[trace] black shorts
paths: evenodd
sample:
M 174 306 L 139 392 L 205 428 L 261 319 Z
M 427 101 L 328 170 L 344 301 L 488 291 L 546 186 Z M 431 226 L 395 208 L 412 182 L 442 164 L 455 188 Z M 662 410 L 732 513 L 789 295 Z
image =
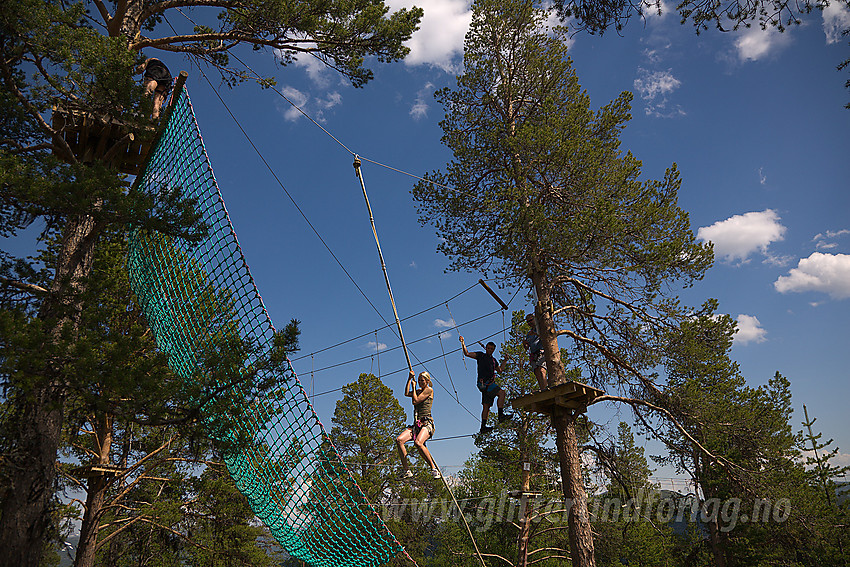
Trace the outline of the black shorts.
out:
M 482 404 L 490 407 L 501 389 L 499 385 L 494 382 L 492 382 L 485 384 L 479 381 L 476 385 L 482 394 Z

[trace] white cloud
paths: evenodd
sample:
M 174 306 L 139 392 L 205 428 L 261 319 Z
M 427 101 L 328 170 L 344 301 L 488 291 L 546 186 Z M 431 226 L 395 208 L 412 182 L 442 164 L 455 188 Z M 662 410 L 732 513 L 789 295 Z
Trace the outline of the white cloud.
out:
M 304 115 L 297 108 L 304 108 L 310 99 L 309 95 L 295 88 L 287 86 L 282 86 L 279 92 L 292 104 L 283 105 L 282 103 L 279 107 L 285 119 L 293 122 Z
M 834 466 L 839 467 L 850 466 L 850 453 L 843 453 L 839 452 L 830 459 L 830 463 Z
M 790 43 L 790 36 L 788 32 L 779 32 L 773 27 L 769 27 L 763 30 L 757 25 L 739 32 L 734 44 L 739 61 L 743 62 L 748 61 L 756 61 L 765 57 L 776 50 L 782 48 Z
M 743 314 L 739 314 L 737 318 L 737 329 L 733 341 L 737 343 L 744 345 L 751 342 L 761 343 L 767 341 L 766 337 L 767 331 L 760 326 L 761 324 L 757 317 Z
M 789 265 L 794 261 L 794 257 L 786 255 L 780 255 L 774 254 L 766 251 L 764 261 L 765 264 L 777 267 L 785 267 Z
M 814 252 L 807 258 L 800 259 L 796 268 L 791 269 L 788 275 L 779 277 L 774 284 L 775 289 L 781 293 L 793 292 L 816 291 L 826 293 L 834 299 L 844 299 L 850 297 L 850 255 L 840 254 L 826 254 L 819 252 Z
M 761 185 L 765 185 L 767 181 L 767 178 L 763 170 L 764 169 L 760 167 L 758 171 L 759 178 L 759 182 Z
M 370 352 L 379 352 L 386 349 L 387 345 L 385 343 L 370 341 L 365 344 L 365 349 Z
M 761 212 L 751 212 L 740 215 L 736 215 L 707 227 L 699 227 L 697 234 L 698 239 L 714 242 L 715 254 L 721 259 L 731 262 L 737 260 L 746 261 L 751 254 L 758 251 L 766 255 L 769 244 L 783 239 L 786 228 L 779 222 L 780 218 L 774 210 L 768 209 Z
M 835 467 L 841 467 L 850 465 L 850 454 L 846 453 L 838 452 L 833 457 L 828 460 L 829 464 Z M 815 458 L 815 452 L 809 449 L 801 451 L 801 460 L 805 461 L 806 458 Z M 823 458 L 824 454 L 819 452 L 819 457 Z M 817 466 L 813 464 L 812 467 Z
M 819 241 L 821 242 L 817 242 L 816 247 L 817 250 L 830 250 L 838 247 L 838 243 L 832 242 L 827 242 Z
M 850 230 L 846 229 L 842 229 L 837 231 L 827 231 L 824 233 L 819 233 L 812 239 L 815 244 L 817 250 L 829 250 L 838 247 L 838 243 L 834 242 L 830 242 L 827 240 L 839 238 L 843 236 L 850 235 Z
M 415 269 L 418 267 L 417 262 L 416 264 L 415 260 L 410 262 L 409 267 Z
M 336 72 L 332 70 L 319 59 L 315 56 L 309 53 L 302 53 L 297 55 L 294 62 L 295 66 L 304 69 L 311 80 L 320 88 L 325 88 L 329 86 Z
M 835 43 L 842 40 L 842 32 L 850 27 L 850 9 L 842 3 L 834 0 L 824 7 L 822 12 L 823 26 L 827 44 Z
M 326 122 L 325 111 L 333 108 L 342 103 L 342 97 L 340 93 L 335 91 L 328 93 L 325 98 L 311 98 L 309 94 L 289 86 L 285 86 L 280 89 L 280 93 L 286 98 L 287 103 L 278 102 L 277 105 L 285 120 L 293 122 L 307 114 L 319 122 Z
M 427 100 L 429 96 L 434 88 L 434 86 L 431 82 L 427 82 L 417 93 L 416 99 L 409 113 L 414 120 L 419 120 L 427 117 L 427 113 L 429 106 Z
M 406 44 L 411 51 L 404 61 L 408 65 L 429 65 L 438 67 L 450 72 L 454 72 L 458 58 L 463 52 L 463 42 L 472 17 L 471 7 L 467 0 L 389 0 L 385 3 L 394 11 L 403 8 L 409 8 L 415 5 L 424 9 L 424 16 L 420 24 L 420 28 Z
M 440 339 L 445 340 L 446 340 L 452 337 L 453 336 L 451 332 L 447 331 L 446 331 L 439 334 Z
M 342 95 L 338 92 L 334 91 L 327 94 L 327 99 L 318 99 L 317 103 L 321 109 L 329 109 L 341 104 L 342 100 Z
M 568 17 L 562 22 L 558 16 L 556 8 L 549 2 L 544 2 L 544 8 L 548 11 L 547 16 L 542 25 L 550 36 L 554 36 L 555 28 L 559 28 L 565 33 L 562 33 L 560 39 L 569 50 L 575 43 L 575 34 L 569 33 L 570 26 L 575 21 L 572 16 Z
M 448 320 L 443 320 L 438 318 L 433 323 L 436 328 L 452 328 L 456 325 L 452 318 Z
M 297 67 L 303 69 L 316 86 L 323 89 L 328 87 L 333 79 L 339 79 L 338 73 L 334 70 L 330 68 L 317 56 L 312 53 L 302 53 L 292 55 L 292 64 Z M 312 42 L 302 41 L 302 47 L 307 48 L 315 48 L 316 44 Z M 278 59 L 282 59 L 282 50 L 274 50 L 274 56 Z M 303 35 L 300 39 L 307 39 Z
M 664 20 L 671 11 L 670 6 L 662 0 L 648 0 L 641 3 L 641 8 L 646 19 L 650 22 Z
M 639 68 L 638 72 L 640 76 L 634 80 L 634 87 L 646 104 L 645 111 L 647 115 L 662 117 L 682 116 L 686 114 L 677 104 L 673 109 L 668 109 L 668 96 L 681 86 L 681 82 L 673 76 L 671 70 L 661 71 L 650 71 L 644 68 Z

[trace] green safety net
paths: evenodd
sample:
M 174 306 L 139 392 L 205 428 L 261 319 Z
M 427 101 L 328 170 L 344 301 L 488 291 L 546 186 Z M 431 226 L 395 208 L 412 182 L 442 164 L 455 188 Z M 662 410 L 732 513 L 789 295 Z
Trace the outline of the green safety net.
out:
M 288 361 L 272 363 L 274 329 L 243 256 L 210 165 L 187 91 L 183 87 L 175 96 L 168 120 L 136 181 L 136 187 L 155 194 L 179 188 L 185 196 L 194 198 L 209 230 L 204 240 L 197 244 L 138 230 L 131 235 L 128 263 L 131 284 L 161 350 L 168 354 L 170 367 L 184 380 L 215 380 L 209 365 L 217 360 L 230 371 L 218 374 L 233 377 L 252 373 L 254 383 L 274 379 L 285 384 L 273 392 L 237 387 L 227 391 L 226 404 L 207 406 L 234 415 L 216 415 L 214 422 L 228 424 L 214 436 L 234 442 L 225 460 L 232 477 L 256 513 L 290 555 L 313 566 L 352 567 L 383 565 L 404 550 L 371 506 L 338 455 Z

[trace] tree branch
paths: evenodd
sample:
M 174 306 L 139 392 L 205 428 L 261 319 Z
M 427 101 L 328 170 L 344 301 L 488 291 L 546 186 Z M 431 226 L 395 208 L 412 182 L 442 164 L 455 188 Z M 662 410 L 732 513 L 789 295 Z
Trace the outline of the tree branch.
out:
M 98 11 L 106 24 L 107 24 L 107 29 L 112 18 L 113 17 L 109 14 L 108 10 L 102 0 L 93 0 L 94 3 Z
M 528 565 L 530 565 L 552 558 L 557 558 L 570 559 L 569 555 L 564 556 L 562 555 L 548 555 L 550 556 L 543 557 L 529 562 Z M 565 551 L 567 550 L 562 550 Z
M 25 110 L 38 124 L 41 129 L 52 138 L 54 142 L 58 141 L 66 153 L 70 156 L 74 163 L 77 163 L 76 157 L 67 142 L 59 136 L 57 131 L 52 128 L 45 120 L 41 114 L 20 91 L 17 86 L 7 62 L 3 61 L 0 65 L 0 71 L 7 88 L 11 93 L 21 104 Z
M 0 283 L 12 287 L 29 292 L 34 295 L 37 294 L 42 294 L 49 293 L 49 290 L 34 284 L 30 284 L 18 281 L 3 277 L 0 277 Z
M 278 49 L 286 49 L 306 53 L 319 50 L 316 40 L 308 38 L 303 39 L 285 38 L 277 38 L 270 40 L 261 39 L 255 36 L 232 32 L 212 33 L 170 36 L 156 39 L 144 38 L 131 44 L 132 49 L 140 50 L 147 47 L 153 47 L 175 52 L 206 53 L 211 52 L 210 48 L 202 48 L 181 45 L 188 43 L 199 43 L 207 41 L 231 41 L 263 46 Z M 308 48 L 299 46 L 299 44 L 313 44 L 317 47 Z M 326 45 L 337 45 L 336 43 L 326 42 L 320 42 Z
M 499 559 L 503 561 L 509 565 L 509 566 L 513 567 L 513 562 L 497 554 L 480 553 L 481 556 L 486 557 L 491 557 Z M 477 557 L 477 554 L 458 552 L 453 550 L 449 550 L 456 556 L 469 557 Z
M 667 417 L 678 431 L 704 455 L 712 462 L 719 465 L 730 474 L 731 477 L 736 478 L 735 468 L 745 471 L 747 470 L 739 466 L 724 458 L 714 454 L 697 441 L 673 415 L 670 411 L 665 408 L 652 404 L 644 400 L 605 394 L 595 399 L 595 402 L 610 400 L 628 404 L 634 409 L 638 407 L 644 407 L 660 413 Z

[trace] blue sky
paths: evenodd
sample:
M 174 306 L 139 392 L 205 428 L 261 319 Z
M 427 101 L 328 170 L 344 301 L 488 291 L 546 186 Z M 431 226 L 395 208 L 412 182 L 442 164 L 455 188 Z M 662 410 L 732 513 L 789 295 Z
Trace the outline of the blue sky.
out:
M 400 316 L 405 318 L 431 306 L 435 308 L 403 322 L 404 333 L 419 370 L 427 368 L 438 382 L 434 410 L 438 438 L 476 432 L 481 409 L 471 364 L 464 365 L 451 316 L 461 326 L 468 344 L 494 334 L 499 344 L 503 320 L 497 305 L 476 282 L 481 274 L 443 273 L 448 261 L 436 252 L 438 237 L 433 228 L 420 226 L 410 192 L 415 176 L 444 166 L 451 157 L 440 143 L 442 110 L 433 99 L 434 90 L 452 85 L 461 64 L 463 37 L 470 19 L 469 4 L 458 0 L 425 0 L 423 26 L 410 42 L 411 54 L 404 64 L 374 65 L 375 80 L 356 90 L 309 56 L 286 68 L 276 67 L 271 52 L 239 54 L 256 72 L 277 77 L 277 90 L 262 90 L 249 83 L 232 90 L 212 82 L 282 183 L 275 180 L 197 69 L 170 53 L 161 56 L 175 73 L 182 68 L 191 74 L 187 83 L 210 158 L 244 253 L 269 312 L 279 327 L 292 317 L 302 320 L 302 350 L 293 364 L 306 388 L 315 392 L 315 409 L 328 429 L 340 387 L 365 372 L 379 373 L 401 401 L 407 367 L 398 340 L 368 301 L 390 322 L 394 321 L 366 209 L 348 148 L 364 158 L 363 173 Z M 623 146 L 643 160 L 645 176 L 659 179 L 674 161 L 684 177 L 679 200 L 699 238 L 714 241 L 717 261 L 704 280 L 682 294 L 691 305 L 713 296 L 740 323 L 732 353 L 750 385 L 764 384 L 778 370 L 791 380 L 798 427 L 804 403 L 820 429 L 842 449 L 836 464 L 850 464 L 848 321 L 850 317 L 850 172 L 846 76 L 834 68 L 849 54 L 837 31 L 850 25 L 850 11 L 833 6 L 783 34 L 773 31 L 705 32 L 699 37 L 671 11 L 629 24 L 622 36 L 575 34 L 569 49 L 580 81 L 597 109 L 625 90 L 634 92 L 633 119 L 622 136 Z M 453 474 L 475 448 L 470 437 L 430 443 L 438 463 Z M 592 406 L 590 418 L 612 424 L 631 415 L 624 408 Z M 507 289 L 497 291 L 512 309 L 529 309 L 526 293 Z M 363 293 L 355 286 L 285 194 L 290 194 Z M 292 107 L 283 94 L 337 138 L 338 142 Z M 178 30 L 192 24 L 170 19 Z M 393 0 L 393 8 L 411 3 Z

